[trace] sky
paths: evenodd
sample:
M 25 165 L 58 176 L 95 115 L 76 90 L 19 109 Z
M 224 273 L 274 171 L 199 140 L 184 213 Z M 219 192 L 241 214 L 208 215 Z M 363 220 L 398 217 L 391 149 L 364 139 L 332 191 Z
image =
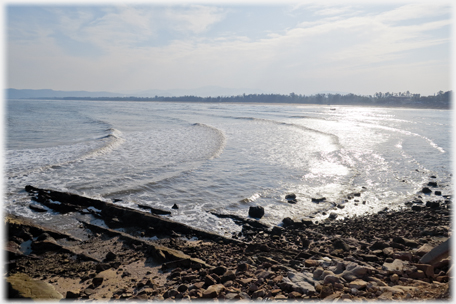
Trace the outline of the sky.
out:
M 147 3 L 109 2 L 63 4 L 58 2 L 7 2 L 4 6 L 4 22 L 5 84 L 6 88 L 130 92 L 148 90 L 194 89 L 209 86 L 228 88 L 248 88 L 270 93 L 287 94 L 292 93 L 309 95 L 321 92 L 339 92 L 370 95 L 380 92 L 409 92 L 427 95 L 451 89 L 451 47 L 452 7 L 449 1 L 342 1 L 258 2 L 205 2 L 152 2 Z

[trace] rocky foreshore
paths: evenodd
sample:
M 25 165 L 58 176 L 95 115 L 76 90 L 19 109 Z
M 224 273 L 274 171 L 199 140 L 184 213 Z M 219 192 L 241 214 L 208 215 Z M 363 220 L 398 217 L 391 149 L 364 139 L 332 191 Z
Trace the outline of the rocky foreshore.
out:
M 243 227 L 242 233 L 232 238 L 223 237 L 173 222 L 152 212 L 143 212 L 70 194 L 28 187 L 28 191 L 37 205 L 54 206 L 62 213 L 95 211 L 94 216 L 104 219 L 107 228 L 81 221 L 81 228 L 91 236 L 83 240 L 68 234 L 38 225 L 26 219 L 6 214 L 6 264 L 7 298 L 68 299 L 84 301 L 97 300 L 300 300 L 334 301 L 381 300 L 397 301 L 450 299 L 450 285 L 452 274 L 450 247 L 451 226 L 450 198 L 431 204 L 406 204 L 401 211 L 383 211 L 377 214 L 338 220 L 329 218 L 322 222 L 284 220 L 282 226 L 268 227 L 253 218 L 235 218 Z

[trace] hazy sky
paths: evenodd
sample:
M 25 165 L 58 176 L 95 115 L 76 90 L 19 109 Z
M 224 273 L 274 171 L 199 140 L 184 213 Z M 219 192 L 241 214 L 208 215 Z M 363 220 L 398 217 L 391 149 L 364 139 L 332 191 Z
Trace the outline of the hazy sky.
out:
M 449 1 L 343 2 L 289 2 L 282 5 L 278 2 L 235 4 L 186 1 L 168 5 L 164 3 L 128 5 L 117 3 L 101 3 L 97 5 L 32 4 L 9 3 L 4 8 L 5 15 L 6 87 L 20 89 L 41 89 L 103 91 L 119 92 L 131 90 L 166 89 L 188 89 L 210 86 L 258 89 L 273 93 L 311 94 L 323 91 L 337 91 L 368 95 L 377 92 L 409 92 L 430 95 L 442 90 L 450 90 L 450 76 L 451 6 Z

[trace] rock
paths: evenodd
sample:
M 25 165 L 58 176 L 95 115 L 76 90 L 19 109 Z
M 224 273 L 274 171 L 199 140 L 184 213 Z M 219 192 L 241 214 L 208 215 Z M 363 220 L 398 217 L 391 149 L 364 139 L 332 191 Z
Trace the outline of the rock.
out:
M 39 252 L 56 251 L 61 250 L 62 246 L 57 243 L 55 239 L 48 234 L 46 233 L 41 234 L 36 240 L 32 242 L 31 246 L 32 250 Z
M 188 286 L 184 284 L 180 285 L 177 289 L 180 293 L 183 293 L 188 290 Z
M 432 193 L 432 190 L 427 187 L 425 187 L 420 191 L 423 193 L 427 194 L 428 193 Z
M 107 254 L 105 260 L 104 258 L 104 262 L 108 262 L 116 260 L 117 256 L 117 255 L 110 251 Z
M 340 283 L 341 281 L 339 277 L 333 274 L 329 274 L 329 275 L 324 276 L 323 284 L 329 284 Z
M 437 182 L 429 182 L 427 185 L 427 186 L 432 187 L 438 187 L 438 186 Z
M 449 255 L 450 245 L 450 239 L 449 239 L 434 248 L 428 253 L 423 256 L 418 263 L 423 264 L 431 264 L 431 265 L 445 258 Z
M 333 285 L 331 284 L 326 284 L 322 286 L 320 292 L 320 298 L 325 298 L 333 294 L 334 292 Z
M 384 255 L 388 256 L 392 256 L 394 253 L 394 249 L 391 247 L 386 247 L 385 249 L 384 247 L 382 251 Z
M 358 264 L 353 262 L 349 262 L 346 266 L 346 268 L 342 274 L 340 276 L 349 282 L 354 281 L 354 280 L 363 278 L 365 276 L 370 274 L 374 269 L 373 267 L 365 266 L 358 265 Z
M 295 194 L 289 194 L 285 196 L 285 200 L 286 199 L 288 203 L 293 204 L 297 203 L 296 196 Z
M 335 219 L 339 216 L 338 215 L 337 213 L 331 212 L 329 216 L 327 217 L 330 219 Z
M 7 299 L 15 299 L 22 298 L 36 300 L 59 300 L 64 298 L 63 295 L 56 291 L 54 287 L 50 284 L 43 281 L 34 280 L 27 275 L 20 273 L 16 273 L 6 278 L 7 284 Z
M 322 198 L 312 198 L 311 201 L 315 203 L 319 203 L 324 201 L 327 199 L 324 197 L 320 197 Z
M 440 209 L 441 206 L 439 201 L 430 201 L 426 202 L 426 207 L 428 207 L 432 209 Z
M 208 286 L 217 284 L 216 278 L 215 280 L 211 275 L 206 275 L 205 279 L 204 280 L 206 285 L 208 285 Z
M 295 222 L 291 219 L 291 218 L 287 217 L 282 220 L 283 224 L 283 227 L 286 227 L 293 226 Z
M 342 250 L 347 252 L 350 251 L 350 247 L 341 239 L 339 238 L 334 240 L 332 246 L 333 244 L 334 249 L 342 249 Z
M 236 278 L 236 277 L 235 273 L 231 270 L 227 270 L 221 278 L 221 282 L 222 284 L 226 282 L 231 280 L 235 280 Z
M 354 288 L 358 290 L 365 289 L 368 283 L 365 281 L 361 279 L 357 279 L 349 283 L 349 287 L 352 288 Z
M 219 276 L 224 275 L 227 270 L 228 269 L 224 266 L 218 266 L 211 270 L 211 272 L 217 274 Z
M 420 212 L 422 211 L 422 207 L 417 205 L 413 205 L 411 208 L 413 211 Z
M 264 289 L 260 289 L 256 291 L 252 294 L 252 299 L 256 299 L 265 297 L 267 294 L 267 293 Z
M 264 208 L 260 206 L 249 207 L 249 216 L 253 218 L 260 218 L 264 216 L 265 212 L 264 213 Z
M 284 228 L 278 226 L 274 226 L 272 229 L 271 234 L 274 235 L 282 235 L 282 234 L 284 230 Z
M 288 283 L 291 284 L 292 288 L 293 291 L 297 291 L 301 293 L 302 294 L 312 294 L 316 292 L 315 288 L 313 284 L 313 279 L 309 273 L 288 272 L 287 276 L 289 277 L 287 278 L 283 278 L 282 282 Z
M 66 292 L 66 297 L 64 298 L 69 299 L 75 299 L 80 297 L 81 290 L 80 292 L 80 290 L 74 291 L 76 290 L 71 290 Z
M 390 247 L 385 242 L 377 241 L 369 248 L 369 249 L 373 251 L 375 250 L 379 250 L 379 249 L 381 250 L 387 247 Z
M 176 204 L 175 203 L 172 207 L 172 209 L 179 209 L 178 205 Z
M 37 204 L 29 204 L 29 208 L 34 211 L 39 212 L 47 212 L 47 209 L 46 209 L 41 206 Z
M 441 196 L 442 195 L 441 191 L 435 191 L 434 194 L 438 196 Z
M 287 194 L 285 197 L 285 199 L 289 200 L 293 200 L 296 199 L 296 195 L 294 194 Z
M 248 264 L 244 262 L 239 264 L 238 263 L 237 270 L 238 271 L 239 271 L 243 272 L 248 270 L 249 268 L 249 264 Z
M 421 257 L 430 252 L 433 248 L 434 247 L 427 243 L 415 250 L 414 253 L 420 257 Z
M 396 259 L 391 263 L 389 263 L 385 262 L 381 268 L 389 273 L 393 273 L 402 274 L 402 272 L 404 268 L 404 261 L 397 259 Z

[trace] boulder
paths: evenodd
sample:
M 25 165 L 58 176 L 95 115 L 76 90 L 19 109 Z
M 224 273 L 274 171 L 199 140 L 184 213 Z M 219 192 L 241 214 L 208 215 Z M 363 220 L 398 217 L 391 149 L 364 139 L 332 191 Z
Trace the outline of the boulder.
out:
M 253 206 L 249 208 L 249 216 L 255 218 L 260 218 L 264 216 L 265 212 L 263 207 L 259 206 Z
M 449 239 L 434 248 L 429 252 L 422 257 L 419 262 L 421 264 L 430 264 L 432 265 L 447 257 L 449 255 L 450 245 L 450 239 Z
M 64 298 L 63 295 L 56 291 L 53 286 L 48 283 L 42 281 L 34 280 L 27 275 L 21 273 L 17 273 L 6 278 L 7 284 L 7 299 L 14 299 L 21 298 L 44 301 L 42 300 L 59 300 Z

